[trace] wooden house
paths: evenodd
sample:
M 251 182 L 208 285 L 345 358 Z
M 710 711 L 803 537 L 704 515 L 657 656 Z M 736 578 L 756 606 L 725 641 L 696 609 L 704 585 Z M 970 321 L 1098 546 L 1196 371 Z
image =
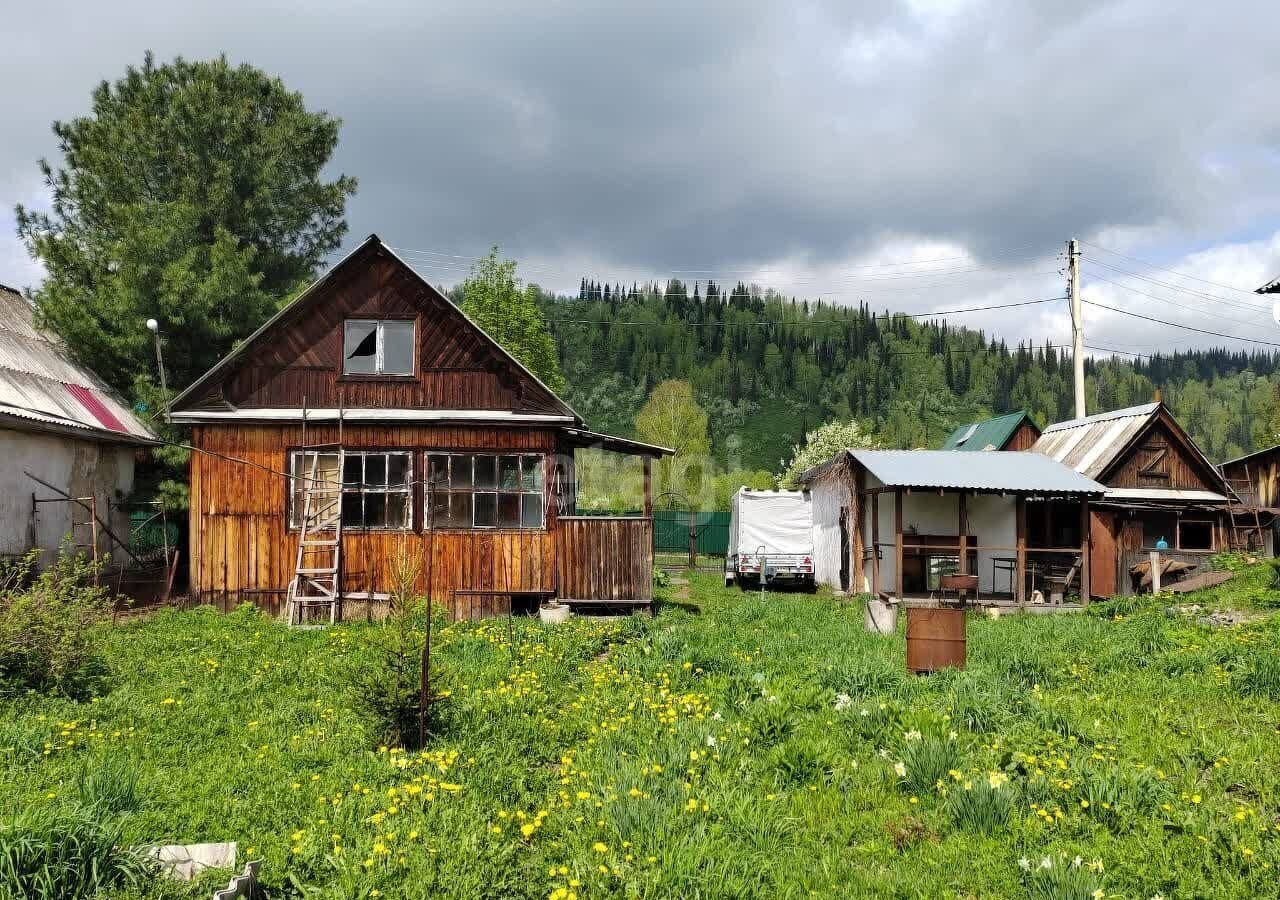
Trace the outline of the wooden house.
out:
M 889 595 L 913 604 L 942 598 L 947 577 L 961 574 L 973 580 L 969 598 L 985 604 L 1026 606 L 1035 591 L 1060 603 L 1073 593 L 1087 604 L 1090 596 L 1088 529 L 1090 502 L 1103 496 L 1103 486 L 1055 461 L 1037 454 L 847 449 L 798 478 L 812 496 L 816 577 L 819 581 L 847 591 Z M 1059 510 L 1060 519 L 1069 508 L 1076 526 L 1050 532 L 1037 526 L 1049 504 Z
M 1041 435 L 1041 429 L 1025 410 L 959 426 L 946 439 L 940 449 L 958 451 L 1016 451 L 1029 449 Z
M 556 596 L 575 603 L 646 605 L 652 600 L 652 527 L 649 472 L 651 460 L 670 450 L 591 432 L 577 413 L 374 235 L 298 296 L 173 401 L 172 420 L 192 427 L 190 542 L 191 592 L 200 600 L 225 604 L 247 601 L 280 612 L 306 583 L 334 596 L 330 614 L 376 614 L 411 561 L 418 565 L 413 586 L 460 616 L 484 615 Z M 577 517 L 574 452 L 591 446 L 643 458 L 644 516 Z
M 1031 448 L 1106 486 L 1106 494 L 1092 505 L 1090 524 L 1092 594 L 1104 596 L 1131 593 L 1130 569 L 1144 560 L 1162 542 L 1167 544 L 1166 556 L 1199 566 L 1210 554 L 1224 550 L 1230 545 L 1229 509 L 1233 496 L 1221 473 L 1206 457 L 1163 404 L 1158 402 L 1049 425 Z M 1075 521 L 1052 506 L 1045 507 L 1042 528 L 1051 534 L 1063 529 L 1063 520 Z
M 1275 445 L 1219 464 L 1218 469 L 1240 502 L 1232 508 L 1233 517 L 1231 524 L 1236 542 L 1271 556 L 1275 555 L 1276 544 L 1274 530 L 1280 518 L 1280 445 Z

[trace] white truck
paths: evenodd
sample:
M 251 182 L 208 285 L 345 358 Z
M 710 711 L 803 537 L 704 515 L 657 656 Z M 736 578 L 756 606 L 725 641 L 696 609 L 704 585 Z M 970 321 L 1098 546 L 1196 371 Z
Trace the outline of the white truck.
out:
M 815 589 L 811 500 L 808 492 L 775 490 L 765 491 L 742 488 L 733 496 L 725 569 L 725 584 L 730 587 L 735 581 L 744 589 L 759 588 L 762 578 L 766 585 L 789 582 L 809 590 Z

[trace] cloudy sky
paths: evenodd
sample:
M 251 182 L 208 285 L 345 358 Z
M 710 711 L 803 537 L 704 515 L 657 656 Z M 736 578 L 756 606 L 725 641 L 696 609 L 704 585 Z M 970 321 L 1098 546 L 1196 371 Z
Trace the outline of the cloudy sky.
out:
M 381 4 L 223 0 L 208 4 L 122 0 L 109 4 L 28 3 L 6 14 L 0 161 L 0 282 L 27 287 L 42 276 L 14 234 L 12 205 L 47 203 L 35 161 L 57 153 L 48 125 L 86 112 L 91 88 L 153 50 L 159 59 L 226 54 L 269 70 L 345 123 L 332 170 L 358 176 L 361 188 L 349 206 L 350 244 L 375 230 L 436 282 L 452 283 L 493 242 L 518 259 L 526 279 L 575 291 L 579 278 L 752 280 L 803 296 L 915 312 L 1062 296 L 1063 241 L 1073 235 L 1084 240 L 1085 300 L 1186 325 L 1280 344 L 1269 303 L 1249 291 L 1280 273 L 1280 77 L 1274 46 L 1280 6 L 1272 0 L 1128 0 L 1066 4 L 1023 0 L 860 0 L 856 2 L 648 2 L 635 5 L 582 0 Z M 1257 348 L 1088 306 L 1088 343 L 1135 352 L 1209 345 Z M 953 317 L 1011 339 L 1070 341 L 1064 301 Z

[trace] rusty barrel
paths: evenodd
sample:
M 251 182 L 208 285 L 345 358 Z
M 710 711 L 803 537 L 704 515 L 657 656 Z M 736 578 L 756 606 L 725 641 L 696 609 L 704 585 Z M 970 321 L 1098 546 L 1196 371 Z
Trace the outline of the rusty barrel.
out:
M 963 669 L 966 661 L 966 623 L 964 610 L 947 608 L 912 608 L 908 610 L 906 628 L 906 661 L 908 670 L 914 673 L 929 673 L 948 667 Z

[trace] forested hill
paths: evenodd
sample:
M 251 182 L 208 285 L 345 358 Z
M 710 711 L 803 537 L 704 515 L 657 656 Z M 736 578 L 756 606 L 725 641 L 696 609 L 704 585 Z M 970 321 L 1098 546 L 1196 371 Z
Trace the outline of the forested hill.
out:
M 616 286 L 583 280 L 578 297 L 542 295 L 540 300 L 555 336 L 566 381 L 565 397 L 595 428 L 631 435 L 634 417 L 652 386 L 669 377 L 690 380 L 709 417 L 714 456 L 726 467 L 776 470 L 805 432 L 828 420 L 853 417 L 867 422 L 890 447 L 935 447 L 956 424 L 1024 407 L 1042 424 L 1072 417 L 1071 353 L 1057 346 L 1008 346 L 1000 338 L 941 321 L 921 321 L 868 308 L 804 302 L 739 284 L 727 292 L 714 283 Z M 1276 433 L 1280 356 L 1209 350 L 1131 361 L 1114 358 L 1087 363 L 1089 411 L 1103 411 L 1151 401 L 1157 389 L 1212 459 L 1221 460 L 1273 442 Z

